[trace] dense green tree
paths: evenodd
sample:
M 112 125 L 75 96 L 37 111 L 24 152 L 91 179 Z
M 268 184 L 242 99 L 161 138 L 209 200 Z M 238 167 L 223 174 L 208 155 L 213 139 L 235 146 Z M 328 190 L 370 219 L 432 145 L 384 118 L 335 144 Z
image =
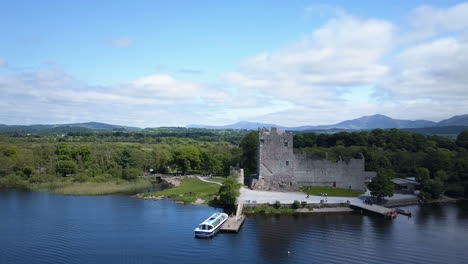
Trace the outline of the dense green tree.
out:
M 91 161 L 92 155 L 92 151 L 90 146 L 88 145 L 82 145 L 72 151 L 72 156 L 74 160 L 80 163 L 87 163 Z
M 3 152 L 3 154 L 7 157 L 12 157 L 16 156 L 18 151 L 18 147 L 16 146 L 9 146 L 11 147 L 7 147 Z
M 424 186 L 430 179 L 430 172 L 427 168 L 421 167 L 419 168 L 417 168 L 415 172 L 415 177 L 416 181 L 420 183 Z
M 137 177 L 142 175 L 142 171 L 138 169 L 134 168 L 127 168 L 123 170 L 122 171 L 122 178 L 129 181 L 137 179 Z
M 458 146 L 463 148 L 468 149 L 468 130 L 466 130 L 462 132 L 457 136 L 456 143 Z
M 242 140 L 240 144 L 241 150 L 242 148 L 241 160 L 241 164 L 240 164 L 244 169 L 246 174 L 249 175 L 257 172 L 257 168 L 258 146 L 258 132 L 254 131 L 252 131 L 246 135 Z
M 240 190 L 241 184 L 237 182 L 237 175 L 233 175 L 228 177 L 223 181 L 223 183 L 221 187 L 220 187 L 218 195 L 219 195 L 219 202 L 222 207 L 233 207 L 237 198 L 240 194 Z
M 70 160 L 61 160 L 63 161 L 58 161 L 56 165 L 56 172 L 62 175 L 62 176 L 66 176 L 68 174 L 72 174 L 76 172 L 76 166 L 74 162 Z
M 176 148 L 173 154 L 173 161 L 175 166 L 183 173 L 184 173 L 190 170 L 199 170 L 200 168 L 201 161 L 200 156 L 200 151 L 197 147 L 193 146 L 181 146 L 177 148 Z
M 120 151 L 116 157 L 116 162 L 121 168 L 125 169 L 131 166 L 130 162 L 131 163 L 132 156 L 131 152 L 127 149 L 123 149 L 121 152 Z
M 371 195 L 376 197 L 379 199 L 381 199 L 386 196 L 393 196 L 394 192 L 394 185 L 391 181 L 391 179 L 395 176 L 393 171 L 390 169 L 378 169 L 377 174 L 368 185 L 369 190 L 371 191 Z

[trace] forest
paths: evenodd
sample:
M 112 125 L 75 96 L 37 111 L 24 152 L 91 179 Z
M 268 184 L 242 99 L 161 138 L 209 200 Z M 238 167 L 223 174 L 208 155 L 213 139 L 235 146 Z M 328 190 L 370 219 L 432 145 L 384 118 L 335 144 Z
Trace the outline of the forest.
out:
M 318 159 L 327 158 L 332 161 L 340 159 L 358 158 L 362 152 L 366 160 L 366 171 L 376 171 L 388 178 L 399 177 L 415 177 L 422 185 L 422 196 L 426 199 L 437 199 L 442 193 L 457 197 L 468 194 L 468 130 L 461 132 L 455 139 L 438 135 L 427 135 L 395 129 L 386 130 L 376 129 L 371 131 L 327 133 L 299 133 L 294 135 L 294 151 Z M 244 150 L 241 159 L 245 169 L 250 172 L 256 171 L 256 156 L 257 132 L 251 132 L 241 141 L 241 146 Z
M 220 130 L 173 128 L 158 128 L 139 131 L 81 131 L 77 130 L 60 133 L 33 134 L 19 133 L 0 134 L 0 186 L 25 187 L 48 182 L 132 182 L 152 169 L 156 173 L 228 175 L 230 166 L 240 164 L 245 170 L 247 175 L 256 173 L 257 131 L 235 130 Z M 326 133 L 298 133 L 294 135 L 294 151 L 316 158 L 327 158 L 333 161 L 357 157 L 362 153 L 366 160 L 366 171 L 383 171 L 390 177 L 414 177 L 423 184 L 423 195 L 429 199 L 438 197 L 443 193 L 453 196 L 460 196 L 468 194 L 468 130 L 463 131 L 455 139 L 436 135 L 426 135 L 394 129 L 386 130 L 376 129 L 371 131 Z
M 245 131 L 205 131 L 198 129 L 163 128 L 152 131 L 139 132 L 109 131 L 74 131 L 63 134 L 49 133 L 42 135 L 21 133 L 0 135 L 0 186 L 33 188 L 41 184 L 55 182 L 78 183 L 93 182 L 97 183 L 132 182 L 152 169 L 152 173 L 195 174 L 201 174 L 224 175 L 228 174 L 230 166 L 239 163 L 240 150 L 236 142 L 240 141 Z

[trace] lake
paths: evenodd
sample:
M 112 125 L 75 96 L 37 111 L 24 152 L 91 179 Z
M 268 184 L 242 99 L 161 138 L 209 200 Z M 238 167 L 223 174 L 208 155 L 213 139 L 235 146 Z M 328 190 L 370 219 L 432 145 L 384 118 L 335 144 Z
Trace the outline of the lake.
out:
M 409 209 L 414 213 L 412 218 L 400 215 L 394 221 L 376 216 L 349 213 L 267 216 L 249 216 L 239 234 L 219 234 L 211 239 L 194 239 L 193 229 L 217 209 L 196 205 L 179 205 L 169 201 L 159 201 L 143 200 L 121 195 L 89 197 L 65 196 L 43 193 L 9 190 L 2 190 L 0 194 L 0 263 L 194 263 L 404 263 L 468 263 L 468 203 L 403 207 Z

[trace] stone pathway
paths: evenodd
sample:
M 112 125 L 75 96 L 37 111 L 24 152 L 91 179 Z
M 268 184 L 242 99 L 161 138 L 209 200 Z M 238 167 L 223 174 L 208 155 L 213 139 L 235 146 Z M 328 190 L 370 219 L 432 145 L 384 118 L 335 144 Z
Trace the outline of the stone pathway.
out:
M 238 199 L 238 203 L 249 204 L 261 204 L 268 203 L 272 204 L 278 201 L 283 204 L 292 204 L 296 200 L 300 202 L 305 201 L 309 204 L 320 203 L 320 200 L 325 200 L 324 196 L 309 196 L 309 198 L 306 198 L 307 194 L 300 192 L 287 192 L 265 191 L 251 190 L 247 188 L 242 187 L 240 191 L 240 195 Z M 363 201 L 357 197 L 327 197 L 327 203 L 346 203 L 348 200 L 352 203 L 358 203 Z
M 210 183 L 219 184 L 217 185 L 222 185 L 222 183 L 208 180 L 206 179 L 210 179 L 209 178 L 198 176 L 196 177 L 202 181 Z

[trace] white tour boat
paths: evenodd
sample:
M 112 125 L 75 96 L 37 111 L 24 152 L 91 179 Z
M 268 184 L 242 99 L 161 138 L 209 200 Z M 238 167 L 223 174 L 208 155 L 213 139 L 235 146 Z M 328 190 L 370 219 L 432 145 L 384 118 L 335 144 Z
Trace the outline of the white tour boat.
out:
M 195 232 L 195 237 L 201 237 L 208 238 L 214 236 L 219 230 L 223 224 L 228 218 L 228 215 L 225 213 L 218 213 L 220 212 L 212 214 L 209 218 L 204 221 L 194 230 Z

